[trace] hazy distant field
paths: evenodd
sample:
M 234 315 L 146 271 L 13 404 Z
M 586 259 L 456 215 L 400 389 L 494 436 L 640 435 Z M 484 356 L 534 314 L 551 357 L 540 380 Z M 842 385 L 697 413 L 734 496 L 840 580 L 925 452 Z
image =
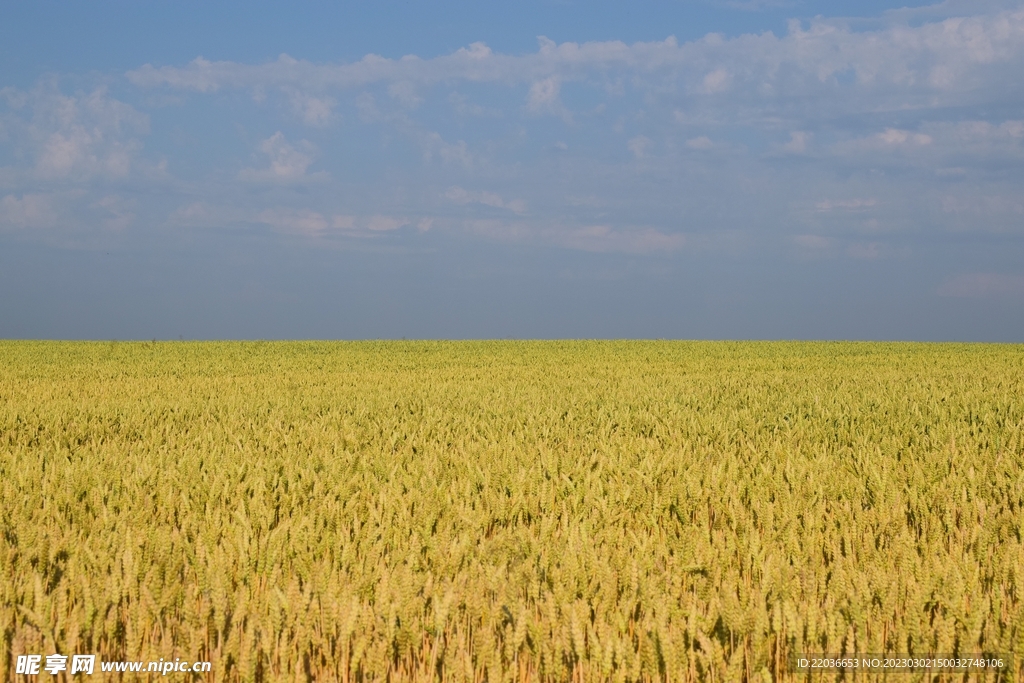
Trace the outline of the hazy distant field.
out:
M 0 364 L 0 660 L 11 679 L 20 653 L 96 653 L 104 659 L 210 659 L 212 680 L 575 680 L 805 680 L 787 672 L 787 658 L 798 653 L 1017 653 L 1016 671 L 1003 679 L 1024 681 L 1024 347 L 977 345 L 621 342 L 309 343 L 1 343 Z

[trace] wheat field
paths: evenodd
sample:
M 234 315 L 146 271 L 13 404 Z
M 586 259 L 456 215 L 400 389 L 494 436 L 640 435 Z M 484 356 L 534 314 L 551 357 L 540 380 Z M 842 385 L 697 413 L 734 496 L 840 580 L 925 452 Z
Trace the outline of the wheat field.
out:
M 800 653 L 984 653 L 1017 656 L 1003 674 L 901 674 L 896 680 L 1024 680 L 1024 346 L 938 344 L 653 342 L 0 342 L 0 663 L 13 681 L 15 657 L 26 652 L 96 653 L 107 659 L 206 659 L 214 681 L 840 681 L 838 673 L 795 673 L 791 660 Z

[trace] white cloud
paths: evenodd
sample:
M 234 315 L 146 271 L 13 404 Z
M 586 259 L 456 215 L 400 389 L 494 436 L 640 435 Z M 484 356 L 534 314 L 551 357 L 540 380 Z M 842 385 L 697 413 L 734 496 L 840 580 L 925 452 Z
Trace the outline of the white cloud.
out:
M 716 231 L 774 232 L 793 249 L 832 249 L 828 255 L 886 253 L 884 243 L 850 244 L 850 234 L 869 240 L 904 229 L 920 235 L 956 230 L 1019 231 L 1024 124 L 1016 114 L 989 120 L 991 112 L 1015 112 L 1024 93 L 1024 12 L 1018 7 L 957 18 L 933 14 L 910 19 L 848 22 L 820 18 L 792 23 L 784 34 L 712 35 L 693 41 L 555 43 L 547 39 L 525 54 L 499 54 L 480 42 L 439 57 L 388 59 L 373 54 L 349 64 L 319 64 L 283 56 L 263 65 L 197 60 L 179 67 L 143 67 L 128 73 L 128 81 L 148 91 L 135 93 L 140 102 L 167 95 L 200 101 L 233 89 L 232 100 L 259 109 L 261 117 L 280 115 L 284 119 L 252 140 L 252 159 L 215 158 L 226 146 L 209 145 L 209 168 L 242 169 L 232 178 L 200 172 L 172 183 L 183 207 L 171 219 L 178 225 L 261 224 L 288 234 L 377 236 L 450 229 L 452 220 L 495 219 L 494 235 L 512 234 L 547 245 L 638 253 L 701 243 L 700 235 Z M 26 92 L 7 88 L 0 93 L 0 163 L 21 165 L 0 168 L 0 195 L 21 199 L 85 180 L 97 183 L 81 204 L 95 220 L 119 220 L 105 198 L 134 196 L 120 185 L 139 182 L 147 118 L 102 90 L 63 96 L 53 88 Z M 333 183 L 321 166 L 347 178 L 366 165 L 365 184 Z M 232 129 L 215 117 L 200 135 L 232 135 Z M 345 121 L 337 131 L 290 132 L 296 123 L 325 128 Z M 278 185 L 259 196 L 243 182 Z M 430 220 L 439 202 L 448 202 L 436 229 Z M 240 135 L 261 124 L 238 119 Z M 672 232 L 685 215 L 687 236 Z M 171 168 L 187 173 L 178 163 L 168 143 Z M 124 204 L 123 217 L 144 210 Z
M 366 228 L 371 231 L 376 232 L 387 232 L 396 230 L 409 224 L 407 219 L 390 216 L 380 215 L 375 215 L 370 217 L 366 223 Z
M 894 128 L 887 128 L 879 132 L 841 141 L 831 145 L 830 152 L 836 156 L 876 161 L 901 159 L 905 162 L 916 159 L 931 158 L 942 150 L 935 149 L 933 136 L 927 134 L 910 130 Z
M 389 95 L 405 107 L 411 109 L 416 107 L 423 102 L 423 98 L 419 97 L 416 91 L 416 85 L 410 81 L 398 81 L 390 85 L 388 89 Z
M 279 131 L 259 144 L 260 151 L 269 158 L 269 166 L 262 168 L 244 168 L 239 173 L 239 178 L 246 181 L 284 183 L 293 183 L 313 179 L 324 179 L 326 173 L 307 175 L 307 170 L 314 160 L 315 147 L 305 139 L 295 146 L 287 142 L 283 134 Z
M 702 82 L 702 92 L 709 94 L 713 94 L 723 92 L 729 89 L 731 81 L 729 71 L 723 68 L 719 68 L 705 75 Z
M 883 132 L 876 135 L 874 139 L 887 146 L 910 145 L 928 145 L 932 143 L 932 138 L 927 135 L 919 133 L 914 133 L 903 130 L 888 128 Z
M 624 253 L 639 254 L 664 253 L 676 251 L 686 244 L 685 234 L 669 233 L 658 229 L 628 227 L 618 228 L 608 225 L 595 225 L 573 226 L 544 224 L 522 221 L 507 221 L 488 219 L 470 221 L 465 224 L 470 232 L 502 242 L 536 244 L 600 253 Z
M 104 234 L 123 232 L 134 224 L 136 219 L 135 201 L 116 194 L 106 194 L 96 199 L 80 187 L 67 190 L 10 194 L 0 197 L 0 232 L 17 232 L 22 236 L 64 246 L 84 244 L 91 240 L 102 239 Z
M 355 217 L 351 215 L 345 215 L 337 214 L 332 217 L 331 224 L 333 228 L 346 231 L 355 230 Z
M 966 120 L 955 122 L 939 122 L 925 123 L 920 127 L 931 141 L 925 144 L 932 144 L 946 152 L 963 153 L 982 156 L 987 158 L 1000 157 L 1005 158 L 1009 157 L 1024 158 L 1024 120 L 1007 120 L 999 123 L 980 120 Z
M 104 214 L 102 220 L 103 224 L 108 230 L 117 231 L 125 230 L 134 222 L 136 215 L 133 209 L 133 202 L 117 195 L 107 195 L 92 204 L 90 208 L 99 209 Z
M 327 126 L 334 118 L 334 109 L 337 103 L 332 97 L 316 97 L 302 92 L 292 92 L 289 97 L 293 111 L 299 116 L 306 125 L 317 127 Z
M 561 245 L 586 251 L 601 252 L 639 253 L 668 252 L 677 250 L 685 246 L 686 238 L 681 234 L 671 234 L 655 229 L 615 229 L 605 224 L 584 227 L 569 231 L 563 236 L 555 238 Z
M 466 96 L 457 92 L 453 92 L 449 95 L 448 100 L 454 111 L 461 116 L 473 116 L 480 117 L 484 116 L 493 117 L 501 117 L 503 112 L 499 109 L 485 107 L 479 104 L 471 103 Z
M 792 21 L 785 36 L 769 32 L 726 39 L 718 34 L 681 44 L 672 39 L 628 45 L 619 41 L 556 44 L 543 38 L 536 52 L 519 55 L 497 54 L 481 43 L 436 58 L 387 59 L 373 54 L 349 64 L 317 64 L 284 56 L 265 64 L 213 62 L 199 58 L 183 67 L 145 65 L 126 74 L 131 82 L 143 87 L 166 87 L 210 93 L 225 88 L 275 88 L 324 93 L 387 84 L 393 97 L 407 105 L 416 103 L 425 90 L 442 83 L 492 83 L 507 86 L 527 85 L 526 109 L 530 114 L 553 113 L 566 117 L 560 101 L 561 86 L 570 81 L 589 84 L 603 92 L 622 80 L 658 98 L 667 93 L 687 93 L 692 99 L 687 107 L 716 106 L 718 117 L 750 116 L 749 105 L 805 117 L 815 112 L 831 114 L 974 104 L 1020 89 L 1011 75 L 1024 69 L 1024 10 L 1016 8 L 971 16 L 952 17 L 918 24 L 888 22 L 872 30 L 855 30 L 846 23 L 817 17 L 808 24 Z
M 438 132 L 427 132 L 415 131 L 414 136 L 418 138 L 423 149 L 423 153 L 425 161 L 430 161 L 437 155 L 445 164 L 456 164 L 468 168 L 473 165 L 473 156 L 470 152 L 467 143 L 461 139 L 455 143 L 448 143 Z
M 532 83 L 527 96 L 527 110 L 534 114 L 551 114 L 559 116 L 567 123 L 572 123 L 572 116 L 560 99 L 561 82 L 557 76 L 550 76 Z
M 639 159 L 644 157 L 648 148 L 652 142 L 648 137 L 640 135 L 630 139 L 627 144 L 627 148 L 633 153 L 635 158 Z
M 363 217 L 341 214 L 330 216 L 308 209 L 280 208 L 264 209 L 255 216 L 254 222 L 265 224 L 279 232 L 310 237 L 321 237 L 333 234 L 349 236 L 366 236 L 376 233 L 390 232 L 409 225 L 410 221 L 404 218 L 378 214 Z
M 942 196 L 939 203 L 942 213 L 951 220 L 953 225 L 966 230 L 977 230 L 982 228 L 989 232 L 1011 232 L 1020 233 L 1024 228 L 1024 199 L 1018 186 L 1015 194 L 1001 194 L 979 191 L 974 188 L 957 188 Z
M 536 82 L 531 86 L 527 99 L 527 105 L 530 110 L 536 113 L 540 112 L 553 108 L 558 102 L 560 84 L 557 78 L 553 77 L 549 77 L 540 81 Z
M 12 194 L 3 197 L 0 201 L 0 228 L 15 229 L 51 228 L 57 223 L 58 214 L 49 195 L 37 193 L 35 194 L 25 194 L 20 197 Z
M 280 232 L 297 234 L 309 236 L 315 236 L 323 234 L 330 225 L 327 218 L 320 213 L 306 209 L 285 209 L 278 208 L 262 210 L 256 217 L 256 221 L 270 226 Z
M 363 122 L 371 122 L 381 119 L 381 113 L 377 106 L 376 100 L 371 93 L 361 93 L 356 99 L 356 107 Z
M 149 118 L 128 104 L 110 97 L 105 88 L 98 88 L 87 94 L 65 95 L 59 92 L 54 81 L 47 79 L 28 92 L 4 87 L 2 95 L 10 110 L 3 126 L 6 135 L 20 152 L 19 157 L 31 163 L 18 169 L 24 176 L 47 180 L 67 180 L 81 182 L 96 178 L 125 178 L 132 172 L 142 145 L 139 137 L 149 131 Z
M 211 205 L 205 202 L 198 201 L 176 208 L 168 217 L 168 222 L 171 226 L 180 227 L 213 228 L 225 226 L 246 221 L 250 216 L 251 212 L 238 208 L 221 205 Z
M 445 192 L 445 197 L 454 203 L 462 205 L 473 203 L 481 204 L 487 206 L 509 210 L 517 214 L 523 214 L 526 210 L 526 204 L 522 199 L 506 200 L 496 193 L 485 191 L 470 192 L 459 186 L 452 186 Z
M 869 165 L 900 165 L 925 169 L 936 176 L 950 178 L 963 177 L 1010 163 L 1017 164 L 1024 162 L 1024 122 L 1017 120 L 989 121 L 973 120 L 922 122 L 916 129 L 889 127 L 867 135 L 859 134 L 828 145 L 828 153 L 846 160 Z
M 805 153 L 812 136 L 810 133 L 803 131 L 794 131 L 790 133 L 790 140 L 781 146 L 782 151 L 793 154 L 801 154 Z

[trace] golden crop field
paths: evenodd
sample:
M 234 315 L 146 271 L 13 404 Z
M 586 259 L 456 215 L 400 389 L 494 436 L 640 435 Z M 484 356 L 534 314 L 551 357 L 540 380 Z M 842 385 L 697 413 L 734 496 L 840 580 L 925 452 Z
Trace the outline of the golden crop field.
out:
M 0 659 L 11 681 L 16 657 L 27 652 L 95 653 L 106 659 L 206 659 L 215 681 L 838 681 L 839 675 L 795 673 L 789 660 L 801 653 L 1016 654 L 999 680 L 1024 680 L 1024 346 L 834 343 L 699 343 L 667 342 L 0 343 Z M 898 675 L 895 680 L 997 680 L 997 674 Z

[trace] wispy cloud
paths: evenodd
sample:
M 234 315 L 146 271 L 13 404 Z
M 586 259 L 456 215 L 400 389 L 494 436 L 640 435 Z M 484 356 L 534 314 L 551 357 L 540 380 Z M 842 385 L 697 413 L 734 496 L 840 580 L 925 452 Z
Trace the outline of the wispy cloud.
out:
M 670 233 L 652 228 L 627 227 L 617 228 L 607 225 L 572 226 L 489 219 L 469 221 L 464 225 L 470 233 L 509 243 L 543 245 L 597 253 L 615 253 L 638 254 L 670 253 L 681 249 L 686 243 L 686 236 L 679 233 Z
M 11 229 L 27 229 L 51 227 L 57 223 L 58 215 L 54 207 L 52 198 L 47 194 L 40 194 L 8 195 L 0 198 L 0 228 Z
M 259 210 L 241 209 L 231 206 L 195 202 L 175 209 L 169 217 L 169 224 L 176 226 L 202 228 L 214 228 L 226 226 L 264 225 L 278 233 L 307 237 L 366 237 L 386 234 L 410 225 L 410 218 L 382 214 L 358 215 L 324 212 L 309 208 L 274 206 Z M 429 222 L 421 220 L 416 229 L 424 232 L 430 228 Z
M 445 192 L 445 197 L 454 203 L 462 205 L 469 204 L 480 204 L 486 206 L 508 210 L 518 214 L 523 214 L 526 210 L 526 204 L 522 199 L 505 200 L 497 193 L 486 191 L 468 191 L 459 186 L 452 186 Z
M 652 143 L 651 138 L 642 135 L 631 138 L 626 145 L 630 152 L 632 152 L 635 158 L 639 159 L 645 157 L 648 149 Z
M 1024 9 L 988 4 L 976 12 L 947 4 L 926 13 L 859 22 L 825 18 L 790 22 L 784 32 L 635 42 L 605 41 L 556 43 L 545 38 L 523 54 L 500 53 L 479 42 L 447 54 L 390 59 L 371 54 L 350 63 L 316 63 L 284 55 L 263 64 L 196 59 L 186 64 L 134 68 L 121 83 L 67 94 L 49 80 L 31 90 L 0 90 L 0 177 L 7 226 L 32 224 L 31 198 L 75 189 L 51 206 L 74 206 L 97 225 L 142 225 L 147 202 L 125 189 L 158 179 L 173 197 L 152 213 L 176 226 L 249 226 L 291 235 L 408 236 L 415 230 L 454 234 L 463 232 L 566 248 L 633 253 L 660 253 L 716 241 L 698 237 L 718 231 L 744 235 L 749 243 L 775 242 L 783 250 L 866 258 L 892 253 L 878 235 L 902 231 L 921 240 L 943 232 L 1020 232 L 1024 125 L 1017 113 L 1024 94 Z M 203 166 L 182 159 L 166 129 L 151 137 L 146 101 L 165 96 L 230 113 L 196 134 L 225 143 L 206 145 Z M 170 106 L 152 117 L 165 128 Z
M 244 168 L 239 173 L 239 178 L 245 181 L 283 183 L 292 183 L 310 180 L 321 180 L 326 178 L 326 173 L 307 174 L 307 170 L 314 160 L 316 149 L 312 144 L 304 140 L 295 145 L 288 143 L 283 134 L 279 131 L 260 143 L 259 148 L 262 153 L 269 161 L 269 165 L 261 168 Z
M 607 225 L 593 225 L 571 230 L 557 238 L 563 245 L 586 251 L 636 253 L 669 252 L 681 249 L 687 240 L 683 234 L 670 234 L 653 228 L 639 229 L 616 229 Z
M 808 24 L 792 21 L 786 34 L 779 37 L 770 32 L 727 39 L 717 35 L 681 44 L 671 37 L 663 41 L 627 44 L 619 41 L 556 44 L 543 38 L 536 52 L 520 55 L 498 54 L 480 42 L 440 57 L 389 59 L 372 54 L 350 64 L 316 64 L 286 56 L 260 65 L 198 58 L 184 67 L 145 65 L 126 74 L 131 82 L 142 87 L 162 87 L 208 93 L 230 88 L 276 88 L 307 93 L 310 97 L 383 83 L 389 85 L 391 95 L 405 106 L 413 106 L 424 96 L 420 91 L 445 83 L 488 83 L 526 87 L 526 109 L 532 113 L 552 112 L 564 116 L 561 89 L 566 82 L 589 83 L 604 89 L 612 76 L 631 76 L 634 86 L 655 94 L 675 93 L 690 98 L 704 98 L 704 106 L 720 107 L 719 115 L 747 113 L 736 104 L 766 106 L 779 113 L 843 112 L 928 106 L 954 106 L 978 102 L 1008 89 L 1019 91 L 994 65 L 1024 67 L 1024 10 L 1013 9 L 972 17 L 953 17 L 920 25 L 888 24 L 874 30 L 854 31 L 845 22 L 818 18 Z M 882 143 L 901 137 L 897 128 Z M 904 142 L 914 143 L 920 139 L 910 135 Z
M 334 121 L 336 117 L 334 112 L 337 102 L 333 97 L 325 96 L 313 96 L 303 92 L 291 91 L 288 96 L 292 109 L 306 125 L 317 127 L 325 127 Z
M 67 95 L 61 93 L 53 79 L 46 79 L 29 92 L 6 87 L 0 91 L 0 101 L 6 102 L 8 114 L 0 117 L 9 140 L 13 142 L 21 158 L 31 159 L 31 166 L 22 171 L 44 180 L 71 179 L 81 181 L 96 177 L 125 178 L 132 172 L 142 145 L 140 137 L 149 132 L 149 117 L 134 107 L 109 95 L 105 87 L 97 88 L 91 92 Z
M 290 209 L 274 208 L 261 211 L 255 218 L 256 222 L 265 224 L 280 232 L 297 234 L 310 236 L 321 235 L 332 225 L 331 221 L 321 213 L 307 209 Z
M 714 145 L 713 141 L 709 137 L 701 135 L 687 140 L 686 143 L 687 147 L 692 149 L 703 150 L 711 149 Z
M 564 119 L 568 124 L 573 120 L 571 115 L 560 99 L 560 90 L 561 84 L 558 76 L 550 76 L 533 83 L 530 87 L 526 101 L 528 111 L 534 114 L 554 114 Z

